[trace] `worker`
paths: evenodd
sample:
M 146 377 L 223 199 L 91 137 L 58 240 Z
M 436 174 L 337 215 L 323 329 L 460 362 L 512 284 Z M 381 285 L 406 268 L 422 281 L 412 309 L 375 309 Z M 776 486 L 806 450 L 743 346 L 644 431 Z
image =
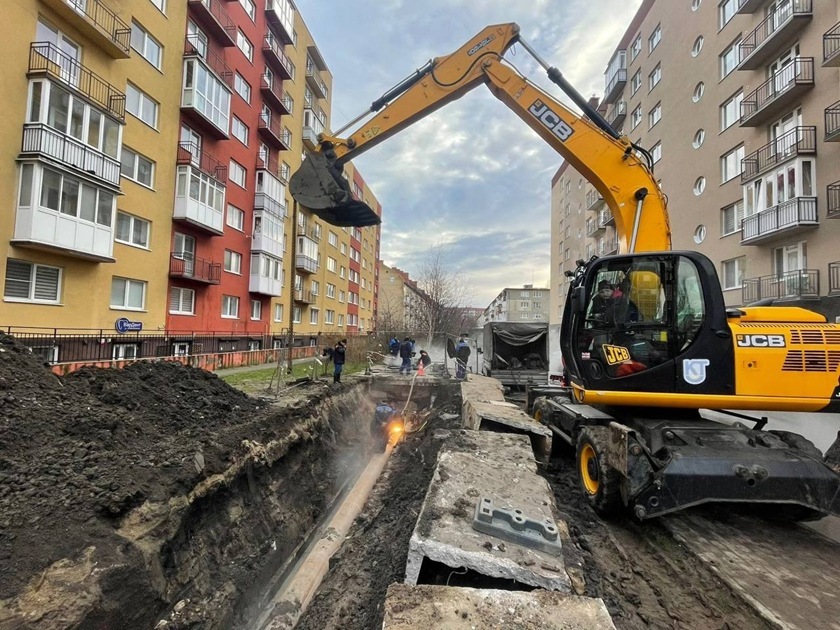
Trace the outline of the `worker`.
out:
M 598 285 L 598 291 L 591 301 L 588 319 L 609 326 L 613 326 L 627 322 L 637 322 L 639 318 L 638 308 L 625 292 L 618 290 L 607 280 L 601 280 Z
M 422 364 L 425 369 L 430 365 L 432 361 L 428 354 L 425 350 L 420 350 L 420 356 L 418 360 L 418 365 Z
M 471 351 L 468 344 L 465 339 L 466 335 L 462 334 L 460 337 L 458 342 L 455 347 L 456 373 L 456 379 L 461 380 L 466 379 L 466 374 L 467 364 Z
M 370 426 L 370 433 L 376 447 L 380 452 L 384 451 L 390 438 L 389 425 L 397 413 L 396 405 L 386 401 L 380 401 L 374 411 L 374 417 Z
M 334 383 L 341 383 L 341 373 L 343 369 L 346 357 L 346 348 L 347 340 L 343 339 L 337 343 L 333 349 L 332 359 L 334 363 Z
M 402 360 L 400 370 L 400 374 L 411 374 L 411 358 L 413 354 L 413 347 L 410 337 L 406 337 L 400 346 L 399 354 Z
M 400 346 L 400 342 L 394 335 L 389 342 L 389 348 L 390 354 L 394 357 L 398 357 Z

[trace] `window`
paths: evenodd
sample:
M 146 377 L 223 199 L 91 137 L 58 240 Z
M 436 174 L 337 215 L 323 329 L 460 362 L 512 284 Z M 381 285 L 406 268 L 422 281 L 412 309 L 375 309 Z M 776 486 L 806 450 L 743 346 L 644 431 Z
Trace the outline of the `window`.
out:
M 232 158 L 229 165 L 229 177 L 230 181 L 244 188 L 246 183 L 246 169 Z
M 229 129 L 230 105 L 231 94 L 228 85 L 220 80 L 201 59 L 193 58 L 187 58 L 184 64 L 184 73 L 181 105 L 196 110 L 217 128 L 226 135 Z
M 283 304 L 277 303 L 274 306 L 274 322 L 283 322 Z
M 251 300 L 251 320 L 260 320 L 262 312 L 262 304 L 260 300 Z
M 236 274 L 241 274 L 241 263 L 242 257 L 239 253 L 229 250 L 225 250 L 224 257 L 224 267 L 225 271 Z
M 38 200 L 38 191 L 34 191 L 36 202 L 32 200 L 31 182 L 27 191 L 27 181 L 31 181 L 33 174 L 31 168 L 23 171 L 19 205 L 23 206 L 35 203 L 41 207 L 107 227 L 111 227 L 115 196 L 110 192 L 92 187 L 78 180 L 49 169 L 43 169 L 41 181 L 40 199 Z
M 725 130 L 737 122 L 740 118 L 741 105 L 743 98 L 743 91 L 740 91 L 728 100 L 720 107 L 721 115 L 721 131 Z
M 718 9 L 719 13 L 719 28 L 721 29 L 733 18 L 737 11 L 739 6 L 739 0 L 723 0 L 719 5 Z
M 657 103 L 649 113 L 649 128 L 651 128 L 658 123 L 661 118 L 661 102 Z
M 128 82 L 126 89 L 126 111 L 133 115 L 151 127 L 156 128 L 158 117 L 158 103 L 141 90 Z
M 651 149 L 650 151 L 653 163 L 655 164 L 661 160 L 662 153 L 662 149 L 661 142 L 657 142 Z
M 10 301 L 19 301 L 49 303 L 59 303 L 62 272 L 60 268 L 47 266 L 13 259 L 7 259 L 4 297 Z
M 329 231 L 328 236 L 328 242 L 331 246 L 336 247 L 337 247 L 338 243 L 338 238 L 337 234 L 331 231 Z
M 244 145 L 248 146 L 249 128 L 237 117 L 232 115 L 231 122 L 231 134 Z
M 256 8 L 253 0 L 239 0 L 240 5 L 241 5 L 251 20 L 255 21 L 256 12 Z
M 163 13 L 165 14 L 166 10 L 166 0 L 151 0 L 152 4 L 157 8 Z
M 721 79 L 729 75 L 735 68 L 738 64 L 739 56 L 738 48 L 741 41 L 739 36 L 720 56 L 720 75 Z
M 692 143 L 693 149 L 699 149 L 703 144 L 705 137 L 705 132 L 703 129 L 699 129 L 695 134 Z
M 143 310 L 145 306 L 146 282 L 127 278 L 113 277 L 112 281 L 110 305 L 113 308 L 118 308 L 128 310 Z
M 246 102 L 250 104 L 251 96 L 251 85 L 236 71 L 234 78 L 234 89 Z
M 339 274 L 340 278 L 344 279 L 346 276 L 346 268 L 343 266 L 341 266 L 339 270 Z
M 706 185 L 706 181 L 705 177 L 701 176 L 696 179 L 693 189 L 694 196 L 700 196 L 704 192 Z
M 649 91 L 652 91 L 656 85 L 660 82 L 661 78 L 661 63 L 659 63 L 649 75 Z
M 334 324 L 335 315 L 335 311 L 333 310 L 326 310 L 325 313 L 325 324 L 331 325 Z
M 310 324 L 311 324 L 315 325 L 319 323 L 319 313 L 320 313 L 319 309 L 314 308 L 310 308 Z
M 253 45 L 247 38 L 244 33 L 240 30 L 238 30 L 236 40 L 237 46 L 243 53 L 249 61 L 253 62 Z
M 697 57 L 702 50 L 704 42 L 704 37 L 700 34 L 695 40 L 692 46 L 691 53 L 692 57 Z
M 131 29 L 130 44 L 132 48 L 157 69 L 161 69 L 163 47 L 144 29 L 137 22 L 132 21 Z
M 701 100 L 705 92 L 705 85 L 702 81 L 697 83 L 693 92 L 692 97 L 693 102 L 697 103 Z
M 641 40 L 641 34 L 638 34 L 634 40 L 631 45 L 631 62 L 638 56 L 641 51 L 642 47 Z
M 641 85 L 641 69 L 638 69 L 631 79 L 631 95 L 633 95 L 640 89 Z
M 328 256 L 327 259 L 327 270 L 331 272 L 335 272 L 336 270 L 337 264 L 337 260 L 333 258 Z
M 631 114 L 631 128 L 636 129 L 634 128 L 640 124 L 642 118 L 641 105 L 638 105 Z
M 138 351 L 139 349 L 138 344 L 134 344 L 114 343 L 112 357 L 114 361 L 123 360 L 132 360 L 138 358 Z
M 741 288 L 743 283 L 743 277 L 745 269 L 745 257 L 740 257 L 722 262 L 722 276 L 723 284 L 722 289 L 724 290 Z
M 702 0 L 692 0 L 691 7 L 691 11 L 696 11 L 699 7 L 701 3 Z
M 721 236 L 726 236 L 740 231 L 744 213 L 744 207 L 743 200 L 739 200 L 721 210 Z
M 346 294 L 344 290 L 339 290 L 338 302 L 343 303 L 345 302 L 345 296 Z
M 244 231 L 244 219 L 245 215 L 244 211 L 231 204 L 228 204 L 227 209 L 227 215 L 226 222 L 228 226 L 240 231 Z
M 128 148 L 123 145 L 121 155 L 121 167 L 120 171 L 122 176 L 148 187 L 153 188 L 154 162 Z
M 170 292 L 169 314 L 194 315 L 195 295 L 194 290 L 190 289 L 173 287 Z
M 721 162 L 721 170 L 722 184 L 740 175 L 742 171 L 742 164 L 745 154 L 745 147 L 742 145 L 727 153 L 720 158 Z
M 655 49 L 661 40 L 661 24 L 658 24 L 649 38 L 648 41 L 649 54 Z
M 301 307 L 297 306 L 293 307 L 292 319 L 293 323 L 300 323 L 301 319 Z
M 326 285 L 326 296 L 329 298 L 335 298 L 335 291 L 336 287 L 334 284 L 328 283 Z
M 118 211 L 116 220 L 115 241 L 130 245 L 146 248 L 149 248 L 149 234 L 150 222 L 144 219 L 122 212 Z
M 222 318 L 238 318 L 239 314 L 239 297 L 236 296 L 222 295 L 222 310 L 221 314 Z
M 342 314 L 338 314 L 338 327 L 343 327 L 344 325 L 344 315 Z

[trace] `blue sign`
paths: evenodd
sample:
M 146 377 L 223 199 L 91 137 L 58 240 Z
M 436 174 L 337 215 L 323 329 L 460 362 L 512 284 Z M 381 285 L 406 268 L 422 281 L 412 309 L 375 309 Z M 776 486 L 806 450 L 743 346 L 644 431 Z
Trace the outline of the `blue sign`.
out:
M 115 323 L 115 328 L 118 332 L 122 334 L 128 332 L 137 332 L 141 331 L 143 326 L 142 322 L 136 321 L 138 322 L 132 321 L 124 317 L 118 318 Z

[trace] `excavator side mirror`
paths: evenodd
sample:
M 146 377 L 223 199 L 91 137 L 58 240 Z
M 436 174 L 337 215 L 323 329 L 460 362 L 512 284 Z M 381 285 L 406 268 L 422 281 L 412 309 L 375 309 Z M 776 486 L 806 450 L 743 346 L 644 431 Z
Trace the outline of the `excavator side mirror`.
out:
M 584 286 L 579 286 L 573 289 L 571 296 L 573 306 L 576 313 L 581 314 L 585 312 L 586 301 L 585 290 Z

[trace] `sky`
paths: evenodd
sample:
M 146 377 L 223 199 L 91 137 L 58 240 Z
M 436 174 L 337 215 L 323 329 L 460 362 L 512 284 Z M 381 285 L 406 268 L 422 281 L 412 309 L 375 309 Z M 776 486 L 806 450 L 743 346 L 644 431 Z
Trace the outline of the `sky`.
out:
M 551 179 L 563 161 L 560 157 L 483 85 L 352 160 L 383 207 L 381 259 L 418 277 L 426 251 L 441 244 L 450 268 L 468 278 L 471 288 L 470 306 L 486 307 L 502 289 L 530 284 L 548 287 L 550 259 L 550 205 Z M 490 24 L 518 22 L 522 38 L 549 64 L 557 67 L 584 97 L 603 94 L 604 69 L 642 0 L 345 0 L 294 0 L 333 77 L 331 127 L 335 131 L 367 110 L 372 102 L 434 57 L 450 54 Z M 517 45 L 505 56 L 523 75 L 562 101 L 569 102 L 524 49 Z M 361 126 L 359 122 L 341 135 L 345 137 Z

